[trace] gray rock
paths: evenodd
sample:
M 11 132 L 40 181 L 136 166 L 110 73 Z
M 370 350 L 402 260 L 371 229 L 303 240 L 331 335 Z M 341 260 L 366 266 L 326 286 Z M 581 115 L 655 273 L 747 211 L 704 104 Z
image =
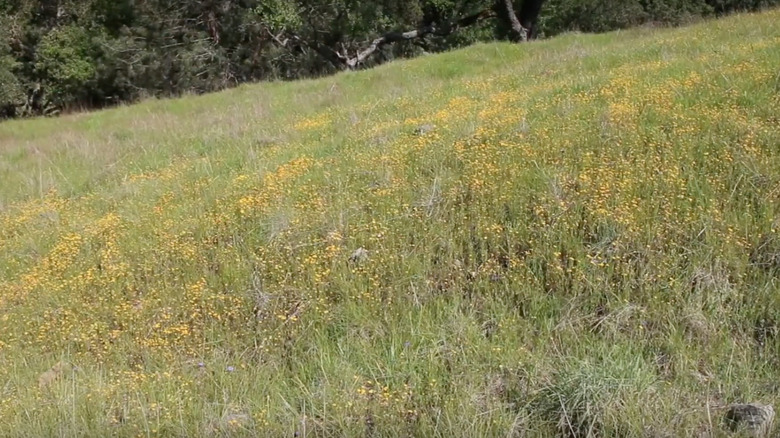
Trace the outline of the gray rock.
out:
M 765 405 L 754 403 L 748 404 L 734 404 L 730 406 L 725 416 L 725 422 L 732 431 L 744 430 L 752 436 L 757 438 L 768 437 L 770 433 L 775 415 L 773 407 L 769 405 Z
M 368 251 L 365 248 L 361 247 L 359 248 L 353 252 L 349 259 L 350 262 L 361 262 L 366 261 L 369 257 Z
M 435 125 L 429 124 L 425 124 L 416 128 L 414 132 L 416 135 L 421 136 L 425 135 L 431 132 L 435 129 Z

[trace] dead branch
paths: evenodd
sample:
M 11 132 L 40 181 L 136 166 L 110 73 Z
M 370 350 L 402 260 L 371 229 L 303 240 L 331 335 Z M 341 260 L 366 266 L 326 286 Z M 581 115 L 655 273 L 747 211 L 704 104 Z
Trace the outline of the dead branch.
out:
M 489 8 L 476 13 L 448 22 L 443 25 L 433 24 L 422 26 L 416 29 L 403 32 L 390 32 L 372 40 L 366 48 L 358 51 L 352 56 L 348 55 L 348 50 L 343 45 L 340 51 L 322 44 L 317 41 L 309 41 L 295 34 L 291 34 L 288 38 L 282 39 L 282 34 L 276 35 L 268 31 L 273 40 L 282 47 L 287 47 L 289 42 L 292 41 L 310 48 L 338 68 L 352 70 L 359 68 L 374 54 L 385 45 L 403 41 L 419 39 L 429 35 L 444 36 L 451 34 L 463 27 L 467 27 L 494 16 L 494 12 Z

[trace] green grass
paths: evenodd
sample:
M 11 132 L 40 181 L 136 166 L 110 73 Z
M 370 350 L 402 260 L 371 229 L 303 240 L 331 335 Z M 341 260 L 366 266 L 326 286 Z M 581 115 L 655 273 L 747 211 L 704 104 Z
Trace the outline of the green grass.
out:
M 671 29 L 642 29 L 598 35 L 571 34 L 525 45 L 490 44 L 313 81 L 249 85 L 211 95 L 152 101 L 105 111 L 0 123 L 0 436 L 556 436 L 725 436 L 720 418 L 729 402 L 780 402 L 780 234 L 780 10 Z M 361 247 L 369 257 L 350 257 Z

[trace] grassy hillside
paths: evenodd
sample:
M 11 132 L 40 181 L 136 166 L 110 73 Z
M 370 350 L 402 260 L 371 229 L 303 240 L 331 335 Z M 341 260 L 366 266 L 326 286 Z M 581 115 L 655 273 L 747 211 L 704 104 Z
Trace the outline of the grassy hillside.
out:
M 680 29 L 645 29 L 594 36 L 573 34 L 527 45 L 491 44 L 314 81 L 246 86 L 213 95 L 143 103 L 102 112 L 0 124 L 0 436 L 555 436 L 723 436 L 723 407 L 734 402 L 780 403 L 780 10 L 742 15 Z

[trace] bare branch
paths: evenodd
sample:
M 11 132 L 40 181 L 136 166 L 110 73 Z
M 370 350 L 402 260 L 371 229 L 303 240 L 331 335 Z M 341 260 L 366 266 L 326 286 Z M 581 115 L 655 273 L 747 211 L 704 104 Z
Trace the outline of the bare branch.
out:
M 363 50 L 358 52 L 355 57 L 349 58 L 346 61 L 347 68 L 355 69 L 380 48 L 384 45 L 400 41 L 418 38 L 434 32 L 436 28 L 433 26 L 427 26 L 416 30 L 399 33 L 400 32 L 392 32 L 373 40 L 369 46 Z
M 277 35 L 273 34 L 270 29 L 266 29 L 267 32 L 272 39 L 278 44 L 282 47 L 287 47 L 287 43 L 289 42 L 289 38 L 285 38 L 284 40 L 281 39 L 283 34 L 284 34 L 284 30 Z
M 302 45 L 308 47 L 330 62 L 335 66 L 341 68 L 346 68 L 346 56 L 329 47 L 322 44 L 317 41 L 308 41 L 297 35 L 292 34 L 290 38 Z
M 268 34 L 279 46 L 289 48 L 289 43 L 294 41 L 297 45 L 308 47 L 330 62 L 337 68 L 353 70 L 361 66 L 383 46 L 398 42 L 419 39 L 429 35 L 445 36 L 453 33 L 461 28 L 473 25 L 481 21 L 495 16 L 494 12 L 490 7 L 469 15 L 440 25 L 435 23 L 403 32 L 390 32 L 372 40 L 366 48 L 358 51 L 354 56 L 350 56 L 347 48 L 343 42 L 338 44 L 340 48 L 336 48 L 323 44 L 315 39 L 308 40 L 296 34 L 286 31 L 276 34 L 267 29 Z M 289 35 L 285 38 L 281 37 L 285 33 Z
M 492 10 L 486 9 L 476 13 L 448 23 L 444 26 L 438 26 L 435 24 L 421 27 L 417 29 L 404 32 L 391 32 L 373 40 L 368 47 L 360 51 L 353 57 L 345 59 L 347 68 L 352 69 L 358 68 L 361 65 L 380 48 L 385 45 L 401 41 L 411 40 L 424 37 L 431 34 L 442 36 L 448 35 L 456 31 L 462 27 L 466 27 L 493 16 Z

